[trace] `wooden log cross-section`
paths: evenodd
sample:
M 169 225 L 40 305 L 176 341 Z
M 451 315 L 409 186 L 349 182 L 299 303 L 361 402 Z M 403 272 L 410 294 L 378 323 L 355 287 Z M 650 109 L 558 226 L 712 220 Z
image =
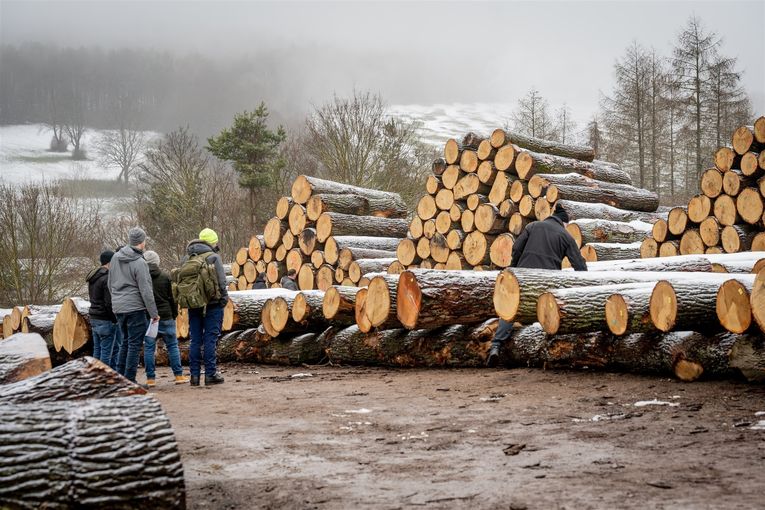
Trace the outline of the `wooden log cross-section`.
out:
M 89 313 L 90 303 L 79 298 L 71 298 L 69 297 L 64 299 L 61 309 L 55 319 L 53 331 L 53 340 L 56 351 L 63 349 L 70 354 L 75 352 L 86 344 L 90 338 L 90 324 Z
M 51 362 L 47 346 L 43 338 L 36 334 L 17 333 L 10 336 L 0 343 L 0 385 L 20 381 L 37 375 L 51 369 Z
M 146 395 L 126 397 L 80 401 L 40 402 L 0 405 L 0 450 L 10 454 L 0 456 L 0 507 L 7 508 L 108 508 L 114 509 L 153 508 L 185 509 L 185 489 L 182 464 L 172 426 L 157 400 Z

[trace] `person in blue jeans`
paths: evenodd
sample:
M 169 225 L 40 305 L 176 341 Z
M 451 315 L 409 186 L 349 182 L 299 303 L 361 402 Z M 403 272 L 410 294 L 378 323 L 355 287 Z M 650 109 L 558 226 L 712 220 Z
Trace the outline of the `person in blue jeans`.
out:
M 189 383 L 189 378 L 183 375 L 181 359 L 176 332 L 176 320 L 178 308 L 173 298 L 170 276 L 159 268 L 160 258 L 155 251 L 145 251 L 144 258 L 148 264 L 153 286 L 154 296 L 160 318 L 158 326 L 158 335 L 163 337 L 168 354 L 169 362 L 175 378 L 175 384 Z M 155 354 L 157 338 L 146 336 L 144 343 L 144 363 L 148 387 L 155 387 Z
M 189 308 L 189 322 L 190 344 L 189 360 L 192 386 L 199 386 L 200 382 L 201 364 L 202 353 L 204 353 L 205 377 L 205 385 L 221 384 L 225 380 L 217 371 L 217 362 L 216 355 L 217 341 L 221 333 L 224 308 L 228 300 L 228 296 L 225 273 L 221 258 L 218 254 L 218 236 L 212 229 L 206 228 L 199 233 L 199 239 L 191 241 L 187 247 L 187 258 L 194 255 L 209 254 L 206 258 L 207 263 L 214 265 L 220 290 L 221 299 L 210 301 L 204 308 Z
M 110 250 L 105 250 L 99 256 L 100 266 L 89 273 L 86 278 L 88 286 L 90 305 L 89 315 L 90 315 L 93 344 L 93 357 L 115 369 L 113 352 L 115 345 L 116 324 L 117 320 L 112 310 L 111 295 L 108 286 L 108 276 L 111 259 L 115 253 Z
M 130 229 L 128 246 L 122 247 L 112 258 L 108 278 L 108 282 L 112 300 L 112 309 L 117 319 L 119 329 L 123 337 L 118 355 L 117 371 L 135 383 L 140 353 L 150 321 L 159 321 L 159 316 L 154 298 L 152 282 L 148 266 L 143 257 L 146 241 L 146 234 L 142 229 L 135 227 Z

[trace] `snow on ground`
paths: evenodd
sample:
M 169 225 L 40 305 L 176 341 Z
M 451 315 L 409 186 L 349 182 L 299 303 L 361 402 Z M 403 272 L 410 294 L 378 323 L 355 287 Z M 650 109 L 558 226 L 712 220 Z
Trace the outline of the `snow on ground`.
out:
M 449 138 L 461 138 L 465 133 L 472 131 L 487 135 L 497 128 L 504 127 L 510 123 L 515 105 L 506 103 L 454 103 L 446 104 L 420 105 L 416 104 L 400 105 L 391 105 L 388 110 L 391 115 L 420 124 L 419 131 L 421 137 L 424 142 L 438 146 L 442 146 Z
M 62 153 L 48 151 L 52 131 L 39 124 L 0 126 L 0 180 L 14 184 L 44 180 L 53 180 L 63 178 L 94 179 L 115 179 L 120 172 L 115 168 L 106 168 L 99 162 L 95 152 L 95 145 L 105 132 L 101 131 L 87 130 L 83 136 L 82 146 L 86 150 L 88 159 L 83 161 L 72 161 L 70 152 Z M 158 134 L 147 131 L 147 138 L 154 138 Z

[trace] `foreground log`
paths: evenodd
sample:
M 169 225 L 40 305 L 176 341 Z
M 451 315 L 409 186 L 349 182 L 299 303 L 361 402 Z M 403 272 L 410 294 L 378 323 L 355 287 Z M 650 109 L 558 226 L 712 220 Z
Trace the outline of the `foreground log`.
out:
M 401 200 L 401 196 L 395 193 L 363 188 L 355 186 L 322 179 L 310 176 L 300 175 L 293 182 L 291 190 L 292 199 L 298 204 L 306 204 L 312 195 L 323 194 L 348 194 L 361 196 L 370 199 L 385 200 L 389 200 L 393 203 L 399 203 Z
M 643 222 L 652 223 L 660 219 L 666 219 L 667 214 L 663 212 L 649 212 L 631 211 L 620 209 L 603 204 L 594 204 L 561 200 L 557 202 L 565 208 L 571 220 L 588 219 L 597 219 L 613 221 L 629 222 L 637 220 Z
M 8 384 L 29 378 L 51 369 L 51 361 L 45 341 L 37 334 L 18 333 L 10 336 L 0 343 L 0 384 Z
M 396 290 L 398 283 L 399 275 L 386 275 L 378 275 L 371 278 L 369 284 L 364 302 L 362 304 L 357 298 L 356 307 L 356 317 L 360 315 L 368 320 L 371 327 L 382 329 L 388 329 L 402 326 L 396 316 L 396 312 L 397 295 Z M 365 324 L 358 324 L 363 333 L 368 331 Z
M 506 131 L 502 129 L 497 129 L 492 132 L 490 139 L 491 146 L 495 148 L 499 148 L 507 144 L 514 144 L 518 146 L 532 151 L 546 153 L 569 158 L 572 158 L 584 161 L 593 161 L 596 153 L 592 147 L 568 144 L 526 136 L 515 132 Z
M 337 264 L 339 260 L 341 251 L 345 249 L 350 250 L 352 253 L 360 250 L 375 250 L 391 252 L 396 251 L 401 239 L 396 237 L 351 236 L 331 236 L 326 241 L 324 248 L 324 254 L 325 262 L 331 265 Z
M 470 324 L 484 321 L 494 316 L 494 311 L 487 304 L 491 301 L 495 282 L 499 273 L 495 271 L 455 271 L 411 270 L 400 274 L 396 291 L 396 314 L 403 327 L 410 329 L 427 329 L 456 324 Z
M 139 385 L 130 381 L 97 359 L 85 356 L 16 383 L 0 386 L 0 404 L 12 403 L 17 404 L 35 402 L 54 402 L 68 400 L 79 400 L 112 398 L 145 394 L 146 390 Z
M 490 342 L 496 329 L 496 318 L 474 326 L 458 325 L 432 330 L 421 329 L 413 331 L 403 329 L 381 330 L 370 333 L 363 333 L 356 325 L 336 332 L 329 342 L 325 352 L 331 362 L 336 363 L 395 366 L 400 367 L 477 367 L 483 365 Z
M 319 342 L 317 333 L 308 333 L 282 338 L 273 338 L 259 328 L 252 328 L 242 331 L 235 332 L 226 338 L 224 351 L 228 360 L 252 363 L 291 365 L 314 364 L 319 362 L 325 356 Z
M 53 340 L 56 351 L 60 351 L 62 348 L 68 353 L 73 353 L 85 345 L 90 338 L 90 324 L 89 313 L 90 303 L 79 298 L 66 297 L 63 302 L 61 310 L 56 317 L 53 330 Z
M 640 258 L 641 242 L 629 243 L 631 244 L 615 243 L 590 243 L 583 246 L 580 251 L 585 260 L 589 262 L 617 260 Z
M 623 286 L 606 299 L 605 308 L 605 317 L 608 330 L 613 334 L 619 336 L 626 334 L 645 333 L 654 333 L 658 332 L 653 323 L 650 316 L 650 299 L 656 284 L 652 282 L 650 283 L 636 284 L 632 287 Z
M 736 278 L 725 281 L 719 288 L 716 298 L 715 312 L 720 325 L 730 332 L 740 334 L 749 330 L 752 323 L 752 313 L 750 295 L 753 285 L 753 279 L 746 278 L 751 275 L 736 275 Z
M 597 219 L 581 219 L 570 222 L 565 229 L 570 233 L 580 247 L 586 244 L 598 242 L 601 243 L 631 243 L 642 242 L 652 230 L 651 224 L 637 221 L 627 222 L 610 221 Z
M 185 508 L 185 491 L 182 464 L 171 424 L 156 399 L 146 396 L 130 396 L 122 398 L 1 405 L 3 419 L 0 423 L 0 450 L 14 453 L 0 457 L 0 506 L 11 508 Z
M 230 292 L 229 296 L 232 306 L 224 311 L 224 323 L 231 323 L 231 330 L 235 327 L 240 329 L 257 327 L 261 321 L 261 313 L 266 302 L 270 299 L 284 295 L 294 295 L 298 292 L 285 289 L 276 288 L 276 289 L 253 290 Z M 232 317 L 228 319 L 226 313 L 228 309 Z
M 760 259 L 765 258 L 765 252 L 746 252 L 735 254 L 704 254 L 681 256 L 646 259 L 620 260 L 607 261 L 588 263 L 588 271 L 655 271 L 692 272 L 713 272 L 716 263 L 728 268 L 728 272 L 750 272 L 754 266 Z M 748 268 L 745 270 L 737 268 Z
M 333 286 L 326 290 L 322 306 L 322 313 L 327 320 L 331 320 L 333 324 L 344 325 L 350 325 L 355 323 L 355 302 L 356 294 L 360 289 L 357 287 Z
M 311 325 L 326 324 L 326 320 L 323 313 L 323 304 L 325 296 L 325 292 L 320 290 L 313 290 L 311 291 L 301 291 L 296 295 L 291 308 L 292 320 L 296 323 L 304 327 Z

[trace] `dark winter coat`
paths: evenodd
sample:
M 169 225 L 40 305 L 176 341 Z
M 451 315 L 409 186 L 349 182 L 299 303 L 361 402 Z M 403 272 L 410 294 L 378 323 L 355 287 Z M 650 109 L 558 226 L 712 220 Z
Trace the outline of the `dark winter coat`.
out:
M 212 300 L 208 302 L 208 306 L 225 306 L 228 301 L 228 292 L 225 272 L 221 258 L 208 243 L 198 239 L 190 242 L 187 248 L 187 257 L 184 258 L 184 262 L 191 256 L 206 253 L 210 253 L 206 258 L 206 263 L 214 265 L 219 286 L 221 296 L 220 300 Z
M 124 246 L 116 252 L 112 258 L 108 275 L 110 292 L 112 299 L 112 309 L 115 314 L 125 314 L 137 311 L 146 310 L 151 318 L 158 316 L 154 299 L 152 285 L 147 263 L 143 258 L 143 252 L 134 247 Z
M 563 258 L 567 257 L 573 268 L 577 271 L 587 271 L 586 262 L 582 256 L 573 237 L 565 230 L 563 222 L 556 217 L 552 216 L 544 220 L 530 223 L 523 231 L 514 243 L 512 253 L 512 267 L 525 268 L 534 268 L 560 270 Z
M 149 270 L 152 280 L 154 295 L 155 300 L 159 315 L 161 320 L 171 320 L 176 318 L 178 313 L 178 308 L 173 298 L 171 282 L 169 275 L 154 264 L 149 264 Z
M 285 275 L 281 278 L 280 283 L 281 287 L 285 289 L 297 291 L 299 290 L 296 281 Z
M 265 273 L 260 273 L 253 284 L 253 290 L 264 289 L 268 289 L 265 277 Z
M 116 317 L 112 309 L 111 295 L 108 286 L 108 269 L 102 266 L 91 271 L 86 278 L 88 285 L 90 305 L 89 315 L 93 319 L 116 322 Z

